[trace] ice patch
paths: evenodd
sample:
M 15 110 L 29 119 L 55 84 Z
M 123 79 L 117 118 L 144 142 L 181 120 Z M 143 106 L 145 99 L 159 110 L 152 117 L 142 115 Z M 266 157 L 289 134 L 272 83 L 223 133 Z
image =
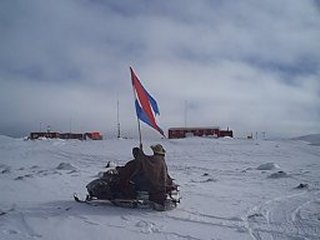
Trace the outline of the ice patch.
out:
M 270 163 L 266 163 L 261 165 L 257 167 L 257 170 L 268 170 L 279 169 L 280 167 L 276 164 L 272 162 L 268 162 Z

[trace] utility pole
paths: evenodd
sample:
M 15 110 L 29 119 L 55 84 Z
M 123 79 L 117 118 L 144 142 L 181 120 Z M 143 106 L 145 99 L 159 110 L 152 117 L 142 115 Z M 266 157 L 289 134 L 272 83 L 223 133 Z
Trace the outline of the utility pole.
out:
M 187 109 L 188 111 L 187 107 L 188 109 L 188 104 L 187 100 L 185 100 L 184 105 L 185 105 L 184 108 L 184 126 L 187 127 Z
M 119 97 L 117 93 L 117 138 L 120 138 L 121 136 L 120 125 L 119 110 Z
M 72 115 L 69 120 L 69 133 L 73 132 L 72 131 Z

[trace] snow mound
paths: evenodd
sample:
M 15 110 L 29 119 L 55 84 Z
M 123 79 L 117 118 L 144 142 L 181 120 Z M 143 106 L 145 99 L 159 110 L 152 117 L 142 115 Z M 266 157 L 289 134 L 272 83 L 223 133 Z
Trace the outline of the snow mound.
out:
M 56 168 L 58 170 L 76 170 L 76 168 L 69 163 L 68 163 L 63 162 L 59 164 Z
M 278 165 L 272 162 L 267 162 L 269 163 L 262 164 L 256 168 L 258 169 L 256 170 L 272 170 L 280 168 Z
M 273 173 L 267 177 L 270 178 L 275 179 L 288 177 L 288 174 L 286 172 L 282 171 L 278 171 L 278 172 Z
M 8 166 L 4 164 L 0 164 L 0 173 L 2 174 L 9 173 L 11 170 L 12 169 Z
M 223 137 L 223 139 L 229 139 L 233 140 L 233 137 L 228 136 L 224 136 L 226 137 Z
M 2 143 L 6 143 L 11 141 L 15 139 L 13 138 L 8 136 L 2 135 L 0 135 L 0 142 Z

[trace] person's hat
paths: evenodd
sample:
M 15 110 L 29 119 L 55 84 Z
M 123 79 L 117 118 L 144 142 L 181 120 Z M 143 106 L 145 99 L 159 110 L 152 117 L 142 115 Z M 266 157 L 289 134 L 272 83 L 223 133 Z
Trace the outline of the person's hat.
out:
M 153 145 L 149 147 L 153 150 L 154 154 L 156 154 L 165 155 L 165 151 L 166 152 L 162 145 L 160 144 L 155 144 L 157 145 Z

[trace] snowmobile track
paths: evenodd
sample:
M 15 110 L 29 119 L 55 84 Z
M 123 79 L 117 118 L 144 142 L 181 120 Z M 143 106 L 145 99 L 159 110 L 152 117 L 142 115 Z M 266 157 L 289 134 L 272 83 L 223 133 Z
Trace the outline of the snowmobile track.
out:
M 307 239 L 314 240 L 319 239 L 320 226 L 305 224 L 309 220 L 308 217 L 303 217 L 301 213 L 305 207 L 309 206 L 315 202 L 317 202 L 320 197 L 320 192 L 312 193 L 308 192 L 295 194 L 280 198 L 277 198 L 267 201 L 259 206 L 254 207 L 251 214 L 246 217 L 247 227 L 252 238 L 257 240 L 270 239 Z M 305 227 L 310 226 L 307 230 Z

